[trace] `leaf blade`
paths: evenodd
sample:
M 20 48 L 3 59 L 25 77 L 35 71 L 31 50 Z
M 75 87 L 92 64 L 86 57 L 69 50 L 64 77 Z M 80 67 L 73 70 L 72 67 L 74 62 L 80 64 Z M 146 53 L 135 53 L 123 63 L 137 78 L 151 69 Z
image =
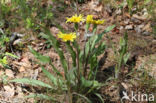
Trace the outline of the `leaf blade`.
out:
M 48 88 L 52 88 L 52 86 L 50 86 L 50 85 L 38 80 L 25 78 L 20 78 L 22 79 L 16 79 L 10 80 L 10 82 L 23 83 L 28 84 L 34 86 L 40 86 Z

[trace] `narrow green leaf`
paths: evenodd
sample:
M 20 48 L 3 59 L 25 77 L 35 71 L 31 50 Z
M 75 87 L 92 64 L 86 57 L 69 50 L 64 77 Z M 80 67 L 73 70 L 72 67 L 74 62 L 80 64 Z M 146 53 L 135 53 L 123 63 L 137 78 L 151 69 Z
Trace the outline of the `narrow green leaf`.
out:
M 87 102 L 88 103 L 92 103 L 87 97 L 81 94 L 75 93 L 76 92 L 72 93 L 80 97 L 85 99 Z
M 62 75 L 50 61 L 50 64 L 52 67 L 54 71 L 54 73 L 55 71 L 57 75 L 62 77 Z
M 9 64 L 8 63 L 7 58 L 5 55 L 1 60 L 0 58 L 0 64 L 5 65 Z
M 105 48 L 106 50 L 106 45 L 103 41 L 98 47 L 94 49 L 92 54 L 96 54 L 98 56 L 103 53 L 104 53 Z
M 56 38 L 52 35 L 49 29 L 45 28 L 44 27 L 45 33 L 50 37 L 48 38 L 52 41 L 54 49 L 55 49 L 58 54 L 60 58 L 61 63 L 65 72 L 66 74 L 67 72 L 67 67 L 68 69 L 67 61 L 65 59 L 63 51 L 60 49 L 60 45 Z
M 38 98 L 48 100 L 56 101 L 56 99 L 50 96 L 49 96 L 42 94 L 31 94 L 27 96 L 24 97 L 27 98 Z
M 115 28 L 115 25 L 114 25 L 107 27 L 103 32 L 97 35 L 98 37 L 96 41 L 96 44 L 102 39 L 103 35 L 107 33 Z
M 92 50 L 94 50 L 96 44 L 99 43 L 105 33 L 105 34 L 110 31 L 115 27 L 115 25 L 113 25 L 106 28 L 103 32 L 97 35 L 92 36 L 88 41 L 87 40 L 86 47 L 85 47 L 86 53 L 85 53 L 87 55 L 89 51 L 90 50 L 92 52 Z M 90 49 L 89 49 L 90 48 Z
M 40 86 L 48 88 L 52 88 L 50 85 L 38 80 L 25 78 L 20 78 L 22 79 L 14 79 L 9 82 L 14 82 L 28 84 L 34 86 Z
M 75 47 L 78 51 L 78 52 L 82 51 L 80 49 L 79 43 L 78 45 L 77 41 L 74 41 L 73 43 L 74 49 Z
M 68 50 L 71 55 L 73 63 L 73 66 L 76 67 L 76 53 L 73 49 L 69 42 L 67 42 L 66 45 Z
M 94 84 L 90 87 L 92 88 L 89 88 L 88 92 L 85 94 L 88 94 L 93 91 L 96 90 L 101 89 L 99 88 L 103 85 L 102 84 L 95 80 L 90 81 L 94 83 L 91 84 Z
M 93 38 L 91 38 L 91 44 L 93 44 L 91 45 L 91 52 L 95 48 L 96 42 L 98 38 L 98 35 L 93 36 Z M 102 37 L 100 39 L 102 39 Z M 94 39 L 92 40 L 92 39 Z
M 32 54 L 36 56 L 36 57 L 39 56 L 38 52 L 37 52 L 30 47 L 31 46 L 28 46 Z
M 38 59 L 43 63 L 49 63 L 51 61 L 50 57 L 46 56 L 39 55 L 37 58 Z
M 94 94 L 100 99 L 102 103 L 104 103 L 104 101 L 100 94 L 96 93 Z
M 18 60 L 19 57 L 11 53 L 6 52 L 5 55 L 8 56 L 12 56 L 10 57 L 17 58 Z
M 93 85 L 93 81 L 86 80 L 84 77 L 81 77 L 82 86 L 85 87 L 91 87 Z
M 42 70 L 45 75 L 52 81 L 52 84 L 53 82 L 56 87 L 57 85 L 57 78 L 56 78 L 49 72 L 43 67 L 42 66 Z
M 8 56 L 12 56 L 10 57 L 17 58 L 18 60 L 19 57 L 11 53 L 6 52 L 5 55 Z
M 77 71 L 76 67 L 74 67 L 68 71 L 68 75 L 67 73 L 70 83 L 70 84 L 75 85 L 76 85 L 76 74 L 75 73 L 77 72 L 76 69 Z
M 41 54 L 34 50 L 30 47 L 29 48 L 31 52 L 32 52 L 35 57 L 43 63 L 50 63 L 51 60 L 50 57 L 41 55 Z
M 89 53 L 89 51 L 92 51 L 90 50 L 91 46 L 91 41 L 88 41 L 85 46 L 85 57 L 87 57 Z
M 123 60 L 124 58 L 124 64 L 126 64 L 130 56 L 130 53 L 126 53 L 128 54 L 125 54 Z

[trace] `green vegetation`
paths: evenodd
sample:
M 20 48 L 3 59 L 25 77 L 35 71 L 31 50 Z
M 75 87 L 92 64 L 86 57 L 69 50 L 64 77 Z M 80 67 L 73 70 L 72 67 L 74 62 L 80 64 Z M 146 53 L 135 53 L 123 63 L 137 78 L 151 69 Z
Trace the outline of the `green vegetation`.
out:
M 42 82 L 37 80 L 23 79 L 18 79 L 12 80 L 12 82 L 25 83 L 33 85 L 37 85 L 52 89 L 48 91 L 56 91 L 56 92 L 60 91 L 64 94 L 67 90 L 67 92 L 69 99 L 69 103 L 78 102 L 82 101 L 81 100 L 81 99 L 90 102 L 92 98 L 90 96 L 94 95 L 98 97 L 102 103 L 103 102 L 102 98 L 98 92 L 98 91 L 103 84 L 100 83 L 96 80 L 95 80 L 98 67 L 98 62 L 97 56 L 104 53 L 106 46 L 104 42 L 102 44 L 101 40 L 104 34 L 108 32 L 114 28 L 116 26 L 110 26 L 100 34 L 96 35 L 95 34 L 90 38 L 88 40 L 85 44 L 84 50 L 80 50 L 80 45 L 75 41 L 71 42 L 67 41 L 65 44 L 69 53 L 70 53 L 72 60 L 72 68 L 69 64 L 69 60 L 68 62 L 69 57 L 66 59 L 62 50 L 61 50 L 59 42 L 52 35 L 48 29 L 45 29 L 45 34 L 42 34 L 43 37 L 46 37 L 47 40 L 52 42 L 52 46 L 54 47 L 60 58 L 60 61 L 64 70 L 64 78 L 63 76 L 52 63 L 50 58 L 46 56 L 44 56 L 34 50 L 30 47 L 31 52 L 35 55 L 36 58 L 40 60 L 40 62 L 50 64 L 56 76 L 55 76 L 49 72 L 40 64 L 42 68 L 43 73 L 49 78 L 53 85 L 46 84 Z M 75 25 L 76 30 L 78 29 L 78 25 L 76 22 Z M 97 27 L 96 23 L 95 25 L 96 25 L 93 31 L 94 34 Z M 89 65 L 89 73 L 87 73 L 87 69 Z M 33 95 L 41 96 L 41 94 L 35 94 Z M 45 96 L 49 98 L 46 99 L 52 98 L 52 97 Z M 70 18 L 71 22 L 75 22 L 76 21 L 72 21 Z M 60 98 L 53 100 L 56 101 Z M 85 24 L 89 26 L 91 24 Z M 86 28 L 86 31 L 88 31 L 88 28 Z M 61 35 L 65 35 L 67 34 L 63 34 Z M 96 45 L 99 44 L 100 42 L 100 45 Z M 64 37 L 61 38 L 64 39 Z
M 20 83 L 21 88 L 26 88 L 23 86 L 27 85 L 34 89 L 24 99 L 34 98 L 36 102 L 55 103 L 64 103 L 62 102 L 71 103 L 113 103 L 112 99 L 116 96 L 115 102 L 122 100 L 121 93 L 121 85 L 126 84 L 123 88 L 130 93 L 130 90 L 140 92 L 155 93 L 155 87 L 156 81 L 146 68 L 147 65 L 140 67 L 138 63 L 140 57 L 152 54 L 155 49 L 155 46 L 149 46 L 151 52 L 143 53 L 133 53 L 133 49 L 142 43 L 141 37 L 139 43 L 138 41 L 130 40 L 134 43 L 129 44 L 129 39 L 131 39 L 131 33 L 136 33 L 135 29 L 142 24 L 139 22 L 144 22 L 142 19 L 133 17 L 137 12 L 141 13 L 143 9 L 147 9 L 150 19 L 151 25 L 146 27 L 145 29 L 152 27 L 153 31 L 149 34 L 156 34 L 156 12 L 155 14 L 156 0 L 126 0 L 120 1 L 110 0 L 99 0 L 99 5 L 96 1 L 90 11 L 94 11 L 96 3 L 97 3 L 97 7 L 103 6 L 102 3 L 106 6 L 104 3 L 110 4 L 110 11 L 106 17 L 110 17 L 110 23 L 105 20 L 98 19 L 103 17 L 103 11 L 100 15 L 99 11 L 94 15 L 88 14 L 87 7 L 86 12 L 81 14 L 80 7 L 84 5 L 91 5 L 92 3 L 86 4 L 91 1 L 81 0 L 74 0 L 68 1 L 58 0 L 2 0 L 0 3 L 0 70 L 1 85 L 13 84 L 14 86 L 19 85 L 14 83 Z M 24 73 L 25 69 L 20 71 L 19 67 L 25 68 L 19 65 L 21 61 L 25 63 L 30 62 L 31 69 L 37 68 L 37 69 L 41 68 L 41 72 L 38 74 L 41 78 L 30 78 L 26 76 L 9 78 L 9 74 L 5 73 L 6 69 L 14 71 L 15 76 L 19 73 Z M 26 34 L 22 38 L 24 42 L 17 44 L 17 48 L 13 51 L 10 45 L 15 47 L 14 41 L 20 38 L 14 38 L 12 42 L 11 38 L 12 34 L 16 32 Z M 58 56 L 58 63 L 62 65 L 56 66 L 54 63 L 53 57 L 47 56 L 46 51 L 51 50 Z M 107 93 L 107 88 L 105 87 L 113 87 L 117 87 L 115 94 Z M 35 58 L 24 58 L 25 50 L 32 53 Z M 131 20 L 132 17 L 137 21 L 138 25 L 133 25 Z M 120 29 L 126 27 L 127 25 L 132 27 L 133 32 L 129 31 L 132 29 Z M 111 20 L 120 15 L 121 20 Z M 147 41 L 145 46 L 138 46 L 142 49 L 149 45 Z M 117 9 L 121 9 L 121 15 L 116 13 Z M 104 73 L 100 79 L 98 79 L 99 73 Z M 13 64 L 9 61 L 15 61 L 16 65 Z M 72 13 L 70 8 L 74 9 L 74 13 Z M 113 62 L 106 59 L 111 58 Z M 108 50 L 113 51 L 112 55 Z M 69 15 L 66 11 L 71 12 Z M 153 63 L 152 59 L 149 64 Z M 146 25 L 146 21 L 142 28 Z M 53 34 L 52 29 L 55 29 Z M 106 88 L 105 91 L 101 88 Z M 148 35 L 152 38 L 154 36 Z M 34 67 L 31 65 L 38 65 Z M 108 69 L 111 73 L 107 72 Z M 112 56 L 116 59 L 110 57 Z M 2 69 L 3 73 L 1 73 Z

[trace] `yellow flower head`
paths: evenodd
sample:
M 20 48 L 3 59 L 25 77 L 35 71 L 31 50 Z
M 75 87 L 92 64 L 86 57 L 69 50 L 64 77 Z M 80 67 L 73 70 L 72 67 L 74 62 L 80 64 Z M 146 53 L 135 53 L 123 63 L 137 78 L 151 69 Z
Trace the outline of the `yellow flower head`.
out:
M 60 38 L 65 42 L 69 41 L 73 42 L 74 40 L 75 38 L 76 40 L 76 33 L 68 33 L 70 34 L 59 32 L 60 33 L 56 35 L 58 35 L 58 38 Z
M 92 23 L 93 19 L 93 15 L 87 15 L 86 22 L 87 23 Z
M 95 25 L 102 24 L 104 23 L 104 20 L 95 20 L 93 19 L 93 15 L 87 15 L 86 22 L 86 23 L 97 24 Z
M 76 13 L 75 15 L 70 18 L 67 18 L 67 19 L 66 23 L 71 22 L 76 23 L 80 23 L 78 22 L 84 21 L 83 17 L 80 13 L 79 17 Z
M 98 25 L 99 24 L 103 24 L 104 22 L 104 20 L 93 20 L 92 23 Z

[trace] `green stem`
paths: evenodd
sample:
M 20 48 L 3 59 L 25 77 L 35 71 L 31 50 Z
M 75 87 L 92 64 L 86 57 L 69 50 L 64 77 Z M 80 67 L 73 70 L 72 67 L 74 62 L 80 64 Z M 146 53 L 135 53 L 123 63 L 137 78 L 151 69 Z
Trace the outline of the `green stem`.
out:
M 123 58 L 124 54 L 123 52 L 120 56 L 119 63 L 117 69 L 116 78 L 120 77 L 119 76 L 119 74 L 121 70 L 121 66 L 123 63 Z
M 69 102 L 69 103 L 73 103 L 72 100 L 72 95 L 70 86 L 68 84 L 68 94 L 69 98 L 68 96 Z
M 80 84 L 80 73 L 79 60 L 79 50 L 77 50 L 77 66 L 78 78 L 78 84 Z
M 84 72 L 84 78 L 86 76 L 87 72 L 87 67 L 89 59 L 90 53 L 90 41 L 89 43 L 89 52 L 85 59 L 84 64 L 84 68 L 83 66 Z
M 94 36 L 97 30 L 97 26 L 98 25 L 94 24 L 93 29 L 93 34 Z
M 81 63 L 79 58 L 80 50 L 79 46 L 75 40 L 73 43 L 73 44 L 76 49 L 76 54 L 77 68 L 77 76 L 78 84 L 77 82 L 78 87 L 77 85 L 77 90 L 79 93 L 80 83 L 81 83 L 80 80 L 80 74 L 81 76 L 80 69 L 80 63 Z M 77 39 L 78 39 L 78 38 L 77 37 Z
M 85 33 L 88 33 L 88 30 L 90 26 L 90 23 L 86 23 Z
M 75 31 L 77 32 L 78 30 L 78 23 L 75 23 L 74 26 Z

